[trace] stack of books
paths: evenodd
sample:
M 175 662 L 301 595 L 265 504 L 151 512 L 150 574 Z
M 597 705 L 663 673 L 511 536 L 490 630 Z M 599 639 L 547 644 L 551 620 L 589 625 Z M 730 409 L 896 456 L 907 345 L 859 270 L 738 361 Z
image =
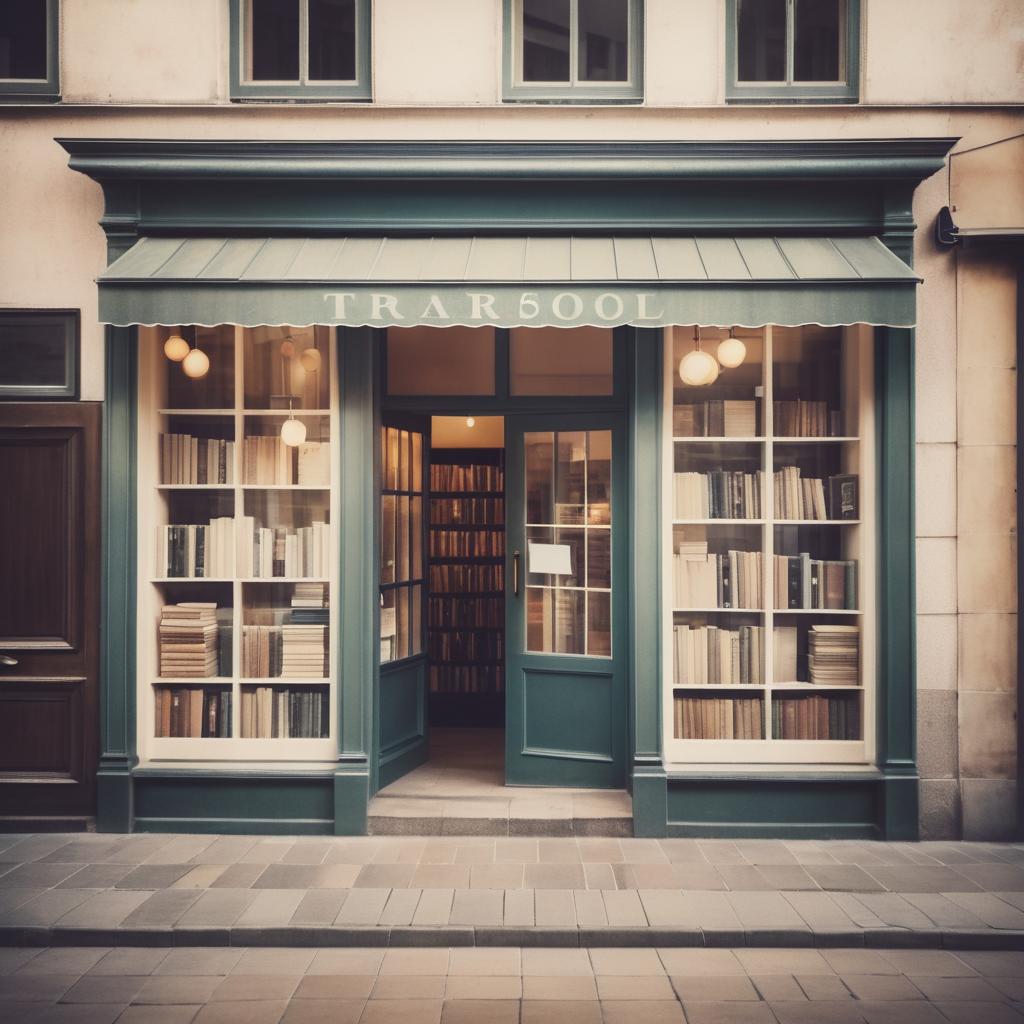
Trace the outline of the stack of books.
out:
M 814 684 L 832 686 L 859 686 L 859 656 L 860 634 L 859 627 L 855 626 L 815 624 L 808 630 L 808 661 L 809 681 Z
M 701 608 L 756 609 L 761 607 L 763 600 L 762 552 L 758 551 L 730 550 L 723 553 L 709 553 L 707 541 L 681 541 L 673 558 L 676 608 Z
M 286 624 L 281 626 L 281 675 L 288 678 L 295 677 L 326 677 L 328 673 L 328 660 L 327 625 L 306 625 Z
M 232 692 L 230 688 L 204 689 L 177 687 L 160 687 L 155 690 L 155 735 L 159 738 L 230 738 L 232 731 Z
M 242 625 L 242 675 L 248 678 L 275 678 L 279 677 L 322 678 L 328 676 L 328 636 L 329 614 L 326 583 L 299 583 L 294 586 L 288 621 L 278 625 Z
M 189 434 L 163 433 L 161 437 L 161 483 L 167 485 L 231 485 L 234 479 L 234 441 L 213 438 L 197 437 Z
M 686 695 L 674 698 L 674 736 L 678 739 L 752 739 L 759 740 L 764 738 L 762 702 L 760 698 L 723 698 Z
M 331 534 L 328 523 L 314 521 L 310 526 L 293 529 L 257 527 L 254 516 L 243 516 L 239 545 L 240 574 L 245 578 L 301 577 L 326 577 L 330 575 Z
M 216 612 L 216 603 L 185 602 L 174 605 L 167 605 L 162 608 L 159 630 L 159 676 L 166 678 L 197 678 L 216 677 L 218 668 L 219 629 Z
M 753 437 L 757 435 L 758 403 L 755 399 L 743 400 L 711 400 L 698 403 L 678 403 L 673 406 L 673 437 Z
M 801 469 L 796 466 L 786 466 L 775 472 L 773 501 L 775 518 L 780 519 L 815 520 L 857 519 L 857 475 L 835 475 L 823 480 L 818 478 L 801 478 Z
M 712 626 L 690 626 L 683 624 L 674 626 L 674 679 L 677 686 L 725 684 L 764 684 L 763 659 L 763 626 L 742 626 L 733 630 Z
M 234 519 L 230 517 L 218 517 L 210 520 L 209 525 L 166 525 L 157 527 L 158 539 L 156 574 L 158 578 L 229 578 L 234 576 Z
M 675 515 L 677 519 L 757 519 L 761 517 L 761 471 L 750 473 L 735 471 L 712 471 L 707 473 L 687 472 L 675 473 Z
M 241 733 L 244 738 L 326 738 L 329 734 L 329 696 L 319 690 L 259 686 L 242 689 L 241 697 Z
M 857 610 L 857 562 L 852 560 L 828 560 L 812 559 L 806 551 L 796 556 L 775 555 L 774 604 L 777 609 Z
M 813 694 L 775 696 L 772 708 L 772 728 L 774 737 L 787 740 L 860 740 L 860 725 L 859 702 L 855 696 L 828 696 Z
M 826 401 L 808 401 L 797 399 L 795 400 L 781 400 L 773 402 L 774 428 L 774 436 L 787 437 L 811 437 L 840 436 L 840 415 L 838 411 L 830 411 Z

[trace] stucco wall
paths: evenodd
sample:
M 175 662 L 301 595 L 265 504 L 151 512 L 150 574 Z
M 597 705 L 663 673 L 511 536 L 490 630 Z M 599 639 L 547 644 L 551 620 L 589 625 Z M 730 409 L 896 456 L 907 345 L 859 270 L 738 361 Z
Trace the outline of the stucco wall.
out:
M 62 0 L 62 86 L 65 100 L 86 103 L 227 103 L 228 0 Z M 1021 67 L 1024 27 L 1018 0 L 862 0 L 862 102 L 891 104 L 1024 102 L 1024 74 Z M 373 0 L 373 91 L 377 104 L 448 105 L 496 104 L 501 92 L 502 0 Z M 718 104 L 724 100 L 725 0 L 645 0 L 645 93 L 648 106 Z

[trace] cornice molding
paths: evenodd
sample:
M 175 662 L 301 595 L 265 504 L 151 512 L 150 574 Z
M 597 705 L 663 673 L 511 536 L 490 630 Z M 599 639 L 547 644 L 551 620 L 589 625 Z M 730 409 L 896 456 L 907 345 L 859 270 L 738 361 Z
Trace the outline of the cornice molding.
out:
M 838 180 L 842 179 L 920 181 L 941 169 L 956 137 L 823 140 L 634 142 L 561 142 L 399 141 L 377 142 L 263 141 L 57 138 L 70 156 L 69 167 L 101 182 L 116 180 L 290 180 L 467 180 L 471 179 L 562 180 Z

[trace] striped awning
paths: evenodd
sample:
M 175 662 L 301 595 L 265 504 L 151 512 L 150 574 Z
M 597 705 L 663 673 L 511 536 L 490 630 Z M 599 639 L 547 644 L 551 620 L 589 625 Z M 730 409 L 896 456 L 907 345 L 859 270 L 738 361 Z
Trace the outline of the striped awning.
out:
M 142 238 L 99 277 L 100 319 L 115 326 L 187 324 L 397 326 L 613 326 L 624 324 L 652 327 L 674 325 L 742 326 L 863 323 L 903 327 L 914 326 L 916 274 L 875 237 L 401 237 L 352 237 L 338 238 Z

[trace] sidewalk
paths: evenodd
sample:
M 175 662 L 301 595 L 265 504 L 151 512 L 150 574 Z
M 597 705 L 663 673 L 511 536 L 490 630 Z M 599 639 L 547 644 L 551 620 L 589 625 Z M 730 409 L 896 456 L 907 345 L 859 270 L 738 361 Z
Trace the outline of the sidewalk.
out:
M 1024 845 L 602 838 L 381 837 L 331 838 L 75 834 L 0 837 L 0 945 L 283 946 L 655 946 L 906 947 L 968 949 L 1024 949 Z

